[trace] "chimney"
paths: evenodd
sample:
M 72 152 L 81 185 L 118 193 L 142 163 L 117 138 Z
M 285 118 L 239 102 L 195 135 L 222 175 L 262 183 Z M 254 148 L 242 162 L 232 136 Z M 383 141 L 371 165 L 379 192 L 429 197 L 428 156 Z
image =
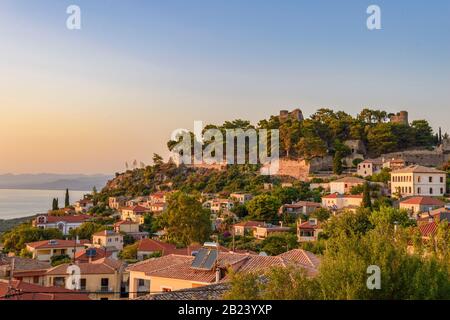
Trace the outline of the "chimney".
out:
M 218 267 L 216 267 L 215 274 L 215 283 L 219 283 L 221 279 L 221 269 Z

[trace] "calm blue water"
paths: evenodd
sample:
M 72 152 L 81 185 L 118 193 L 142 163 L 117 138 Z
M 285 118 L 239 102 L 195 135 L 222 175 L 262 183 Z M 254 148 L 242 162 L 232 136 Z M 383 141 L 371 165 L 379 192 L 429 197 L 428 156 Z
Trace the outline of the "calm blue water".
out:
M 58 198 L 60 207 L 64 205 L 65 190 L 24 190 L 0 189 L 0 219 L 9 219 L 30 216 L 39 213 L 47 212 L 51 207 L 53 197 L 54 198 Z M 69 191 L 70 199 L 71 204 L 82 198 L 84 194 L 89 193 L 86 191 Z

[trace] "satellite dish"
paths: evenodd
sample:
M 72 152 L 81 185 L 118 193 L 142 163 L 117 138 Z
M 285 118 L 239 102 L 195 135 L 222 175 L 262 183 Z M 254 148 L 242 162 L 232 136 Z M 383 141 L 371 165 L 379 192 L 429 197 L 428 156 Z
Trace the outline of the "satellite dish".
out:
M 266 252 L 263 251 L 259 253 L 259 256 L 268 256 Z

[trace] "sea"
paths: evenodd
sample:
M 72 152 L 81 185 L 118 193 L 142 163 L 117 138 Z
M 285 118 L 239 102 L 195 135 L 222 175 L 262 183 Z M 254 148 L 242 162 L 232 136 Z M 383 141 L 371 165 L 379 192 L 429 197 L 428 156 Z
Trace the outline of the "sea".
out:
M 53 198 L 58 198 L 60 207 L 64 206 L 65 194 L 66 190 L 34 190 L 12 189 L 0 189 L 0 219 L 9 219 L 26 217 L 35 215 L 39 213 L 44 213 L 51 209 Z M 83 195 L 89 193 L 89 191 L 69 191 L 69 196 L 71 204 L 78 200 L 83 198 Z

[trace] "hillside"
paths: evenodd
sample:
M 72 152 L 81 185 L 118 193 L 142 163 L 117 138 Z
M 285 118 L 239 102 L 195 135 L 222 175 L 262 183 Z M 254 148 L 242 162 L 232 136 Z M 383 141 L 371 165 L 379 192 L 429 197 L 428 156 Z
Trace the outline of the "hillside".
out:
M 220 171 L 201 168 L 193 168 L 182 165 L 178 167 L 172 163 L 167 163 L 153 166 L 149 166 L 143 169 L 128 170 L 127 172 L 118 175 L 107 183 L 100 193 L 101 197 L 124 195 L 130 196 L 147 195 L 158 190 L 170 189 L 170 188 L 187 192 L 209 192 L 214 193 L 218 192 L 251 191 L 262 189 L 265 182 L 274 181 L 278 181 L 279 178 L 273 178 L 259 175 L 259 171 L 257 166 L 244 165 L 236 166 L 229 166 L 228 170 Z

